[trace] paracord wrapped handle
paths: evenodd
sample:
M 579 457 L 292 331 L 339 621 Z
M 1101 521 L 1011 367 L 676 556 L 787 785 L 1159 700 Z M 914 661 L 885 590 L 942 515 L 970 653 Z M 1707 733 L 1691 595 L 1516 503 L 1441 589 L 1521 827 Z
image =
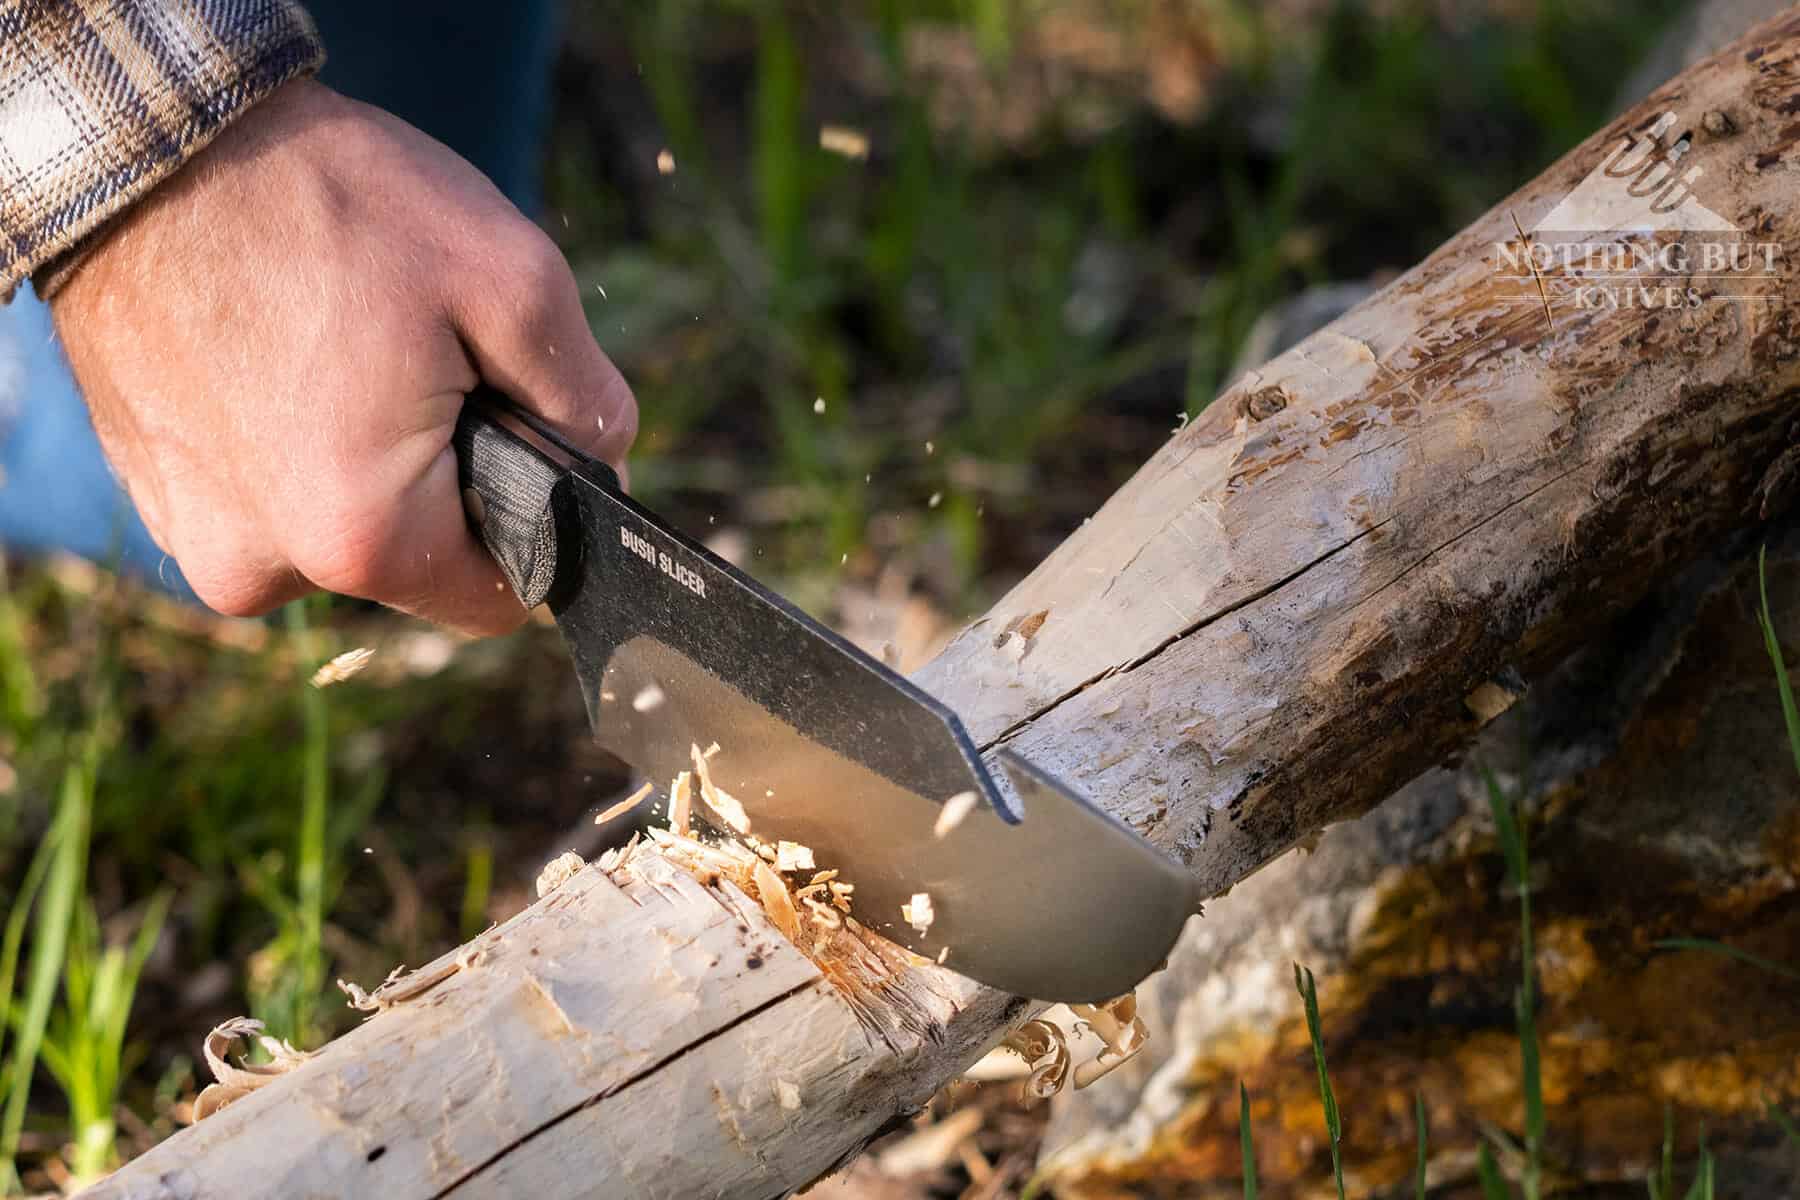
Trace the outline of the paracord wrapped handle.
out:
M 515 410 L 510 400 L 481 385 L 468 395 L 453 434 L 465 510 L 472 524 L 526 609 L 534 608 L 548 598 L 557 580 L 559 550 L 552 491 L 568 469 L 494 418 L 496 413 Z

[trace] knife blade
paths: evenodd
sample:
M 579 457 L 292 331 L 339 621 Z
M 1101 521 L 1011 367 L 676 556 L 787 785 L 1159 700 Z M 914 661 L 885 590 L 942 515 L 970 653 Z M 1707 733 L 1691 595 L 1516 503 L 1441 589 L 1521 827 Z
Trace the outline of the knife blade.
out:
M 677 530 L 623 492 L 611 467 L 586 456 L 504 395 L 483 387 L 468 397 L 453 438 L 470 521 L 526 607 L 548 604 L 569 650 L 596 742 L 643 774 L 662 795 L 697 746 L 719 745 L 708 764 L 713 779 L 742 802 L 759 837 L 800 842 L 855 887 L 853 916 L 862 924 L 979 982 L 1040 1000 L 1094 1002 L 1125 993 L 1162 962 L 1200 899 L 1187 872 L 1120 822 L 1007 748 L 981 755 L 953 711 Z M 928 894 L 935 918 L 922 931 L 902 920 L 902 907 L 917 893 Z M 946 801 L 973 792 L 976 804 L 953 828 L 937 829 Z

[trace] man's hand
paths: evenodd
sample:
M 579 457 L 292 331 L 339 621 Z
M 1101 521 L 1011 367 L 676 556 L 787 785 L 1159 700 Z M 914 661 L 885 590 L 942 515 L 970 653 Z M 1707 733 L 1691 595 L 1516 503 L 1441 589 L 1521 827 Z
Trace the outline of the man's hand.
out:
M 518 624 L 523 612 L 464 518 L 451 435 L 465 393 L 482 378 L 549 420 L 577 444 L 620 467 L 637 429 L 634 398 L 587 328 L 572 274 L 551 241 L 466 162 L 408 125 L 311 82 L 297 82 L 258 105 L 125 216 L 52 300 L 53 315 L 103 444 L 157 542 L 173 556 L 202 600 L 222 612 L 251 616 L 317 588 L 363 597 L 469 631 L 498 632 Z

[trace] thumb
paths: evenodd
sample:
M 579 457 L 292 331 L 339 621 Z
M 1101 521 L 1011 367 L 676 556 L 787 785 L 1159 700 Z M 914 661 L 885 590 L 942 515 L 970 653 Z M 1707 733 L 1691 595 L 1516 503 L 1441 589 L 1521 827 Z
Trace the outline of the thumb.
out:
M 461 296 L 447 307 L 481 378 L 548 422 L 571 443 L 623 472 L 624 460 L 637 434 L 637 404 L 627 384 L 597 343 L 587 323 L 573 274 L 552 242 L 533 226 L 521 252 L 508 256 L 507 265 L 493 264 L 482 274 L 497 286 Z

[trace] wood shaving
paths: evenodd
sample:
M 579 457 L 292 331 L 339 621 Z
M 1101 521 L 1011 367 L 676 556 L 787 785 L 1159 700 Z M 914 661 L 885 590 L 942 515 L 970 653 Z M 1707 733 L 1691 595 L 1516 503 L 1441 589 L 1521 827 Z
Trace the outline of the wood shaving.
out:
M 1139 1052 L 1147 1041 L 1147 1028 L 1137 1013 L 1135 992 L 1099 1005 L 1057 1005 L 1027 1024 L 965 1072 L 965 1078 L 985 1082 L 1019 1081 L 1027 1099 L 1036 1102 L 1071 1084 L 1078 1091 L 1105 1076 Z M 1102 1043 L 1097 1055 L 1089 1058 L 1093 1038 Z M 1090 1049 L 1079 1051 L 1070 1041 L 1087 1042 Z
M 342 682 L 361 672 L 375 655 L 373 647 L 359 647 L 339 654 L 320 666 L 310 678 L 310 686 L 320 689 Z
M 691 755 L 703 802 L 730 828 L 739 835 L 746 835 L 750 832 L 751 824 L 749 817 L 741 802 L 729 793 L 716 786 L 711 777 L 707 757 L 697 745 L 690 745 Z
M 604 825 L 633 810 L 654 791 L 654 785 L 647 780 L 642 786 L 625 799 L 611 806 L 596 816 L 594 823 L 598 825 Z
M 611 873 L 627 866 L 640 843 L 640 834 L 634 833 L 629 841 L 622 847 L 613 848 L 604 852 L 599 860 L 600 869 Z
M 573 851 L 567 851 L 545 865 L 536 880 L 535 891 L 538 898 L 542 898 L 560 886 L 577 873 L 586 865 L 584 859 Z
M 404 975 L 406 968 L 403 964 L 395 967 L 373 993 L 367 992 L 355 983 L 340 978 L 335 982 L 338 989 L 346 995 L 349 1006 L 362 1011 L 378 1011 L 385 1006 L 381 999 L 382 994 L 391 987 Z
M 1069 1075 L 1070 1054 L 1066 1036 L 1060 1027 L 1046 1020 L 1035 1019 L 1024 1024 L 1003 1042 L 1003 1046 L 1022 1057 L 1030 1068 L 1022 1087 L 1022 1093 L 1028 1104 L 1047 1099 L 1061 1090 Z
M 1106 1043 L 1106 1047 L 1097 1058 L 1077 1068 L 1073 1081 L 1077 1089 L 1083 1088 L 1103 1077 L 1138 1053 L 1147 1040 L 1148 1028 L 1137 1014 L 1136 997 L 1132 992 L 1100 1005 L 1070 1004 L 1070 1011 L 1088 1023 L 1090 1028 Z
M 850 127 L 835 125 L 823 125 L 819 132 L 819 144 L 821 149 L 854 161 L 862 161 L 868 157 L 870 146 L 868 135 L 862 131 Z
M 692 776 L 689 772 L 681 771 L 671 785 L 668 816 L 668 826 L 671 832 L 685 838 L 691 831 Z
M 922 935 L 928 932 L 936 916 L 929 893 L 914 893 L 910 902 L 902 905 L 901 911 L 902 919 L 918 933 Z
M 634 710 L 639 713 L 646 713 L 654 710 L 662 705 L 667 697 L 661 688 L 654 684 L 650 684 L 638 692 L 631 702 Z
M 785 872 L 807 870 L 815 870 L 816 864 L 812 848 L 794 842 L 783 840 L 776 843 L 776 870 Z
M 933 831 L 934 837 L 941 840 L 961 824 L 973 810 L 979 800 L 977 794 L 971 790 L 955 794 L 945 802 L 934 824 Z
M 460 971 L 472 968 L 486 948 L 473 944 L 463 947 L 455 957 L 407 974 L 404 965 L 395 967 L 373 992 L 367 992 L 353 982 L 337 979 L 336 986 L 346 995 L 349 1006 L 365 1012 L 378 1012 L 423 994 Z
M 786 884 L 770 865 L 758 859 L 753 868 L 753 877 L 760 901 L 778 930 L 791 942 L 800 945 L 800 919 Z
M 314 1055 L 296 1049 L 286 1041 L 262 1034 L 264 1022 L 250 1017 L 236 1017 L 221 1023 L 208 1034 L 203 1045 L 203 1054 L 215 1080 L 200 1093 L 193 1106 L 193 1120 L 197 1122 L 302 1064 Z M 225 1057 L 231 1045 L 241 1039 L 252 1041 L 261 1046 L 271 1059 L 269 1063 L 232 1065 Z
M 842 918 L 838 910 L 813 897 L 805 897 L 802 901 L 809 911 L 813 921 L 827 929 L 835 930 L 842 926 Z

